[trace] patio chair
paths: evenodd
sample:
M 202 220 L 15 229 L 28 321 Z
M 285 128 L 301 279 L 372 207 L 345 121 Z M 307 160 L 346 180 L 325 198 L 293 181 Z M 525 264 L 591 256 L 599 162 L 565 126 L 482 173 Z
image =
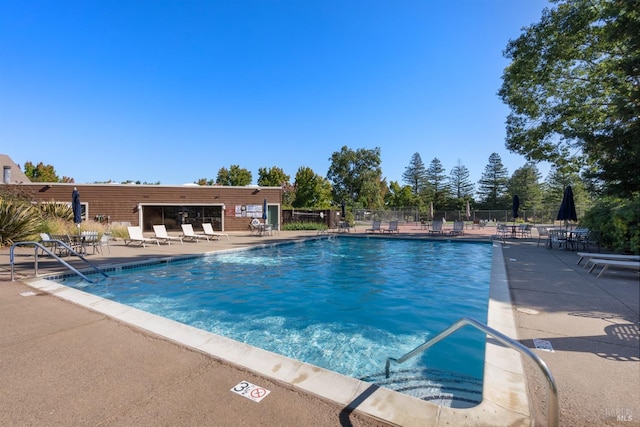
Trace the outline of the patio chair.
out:
M 536 227 L 538 234 L 537 246 L 539 246 L 539 244 L 543 239 L 545 242 L 545 246 L 551 245 L 550 244 L 550 237 L 548 228 L 539 226 L 540 227 Z
M 98 231 L 83 231 L 81 234 L 81 239 L 82 239 L 81 243 L 83 251 L 86 253 L 87 248 L 90 247 L 92 248 L 92 253 L 95 254 L 97 249 L 98 239 Z
M 203 223 L 202 225 L 204 233 L 204 235 L 217 238 L 219 240 L 222 236 L 226 237 L 227 240 L 229 240 L 229 236 L 225 233 L 215 232 L 211 223 Z
M 204 234 L 199 233 L 195 233 L 191 224 L 181 224 L 181 227 L 183 231 L 183 238 L 198 242 L 201 239 L 206 239 L 207 243 L 209 241 L 209 237 Z
M 55 235 L 51 235 L 52 240 L 57 240 L 63 243 L 65 245 L 56 244 L 56 251 L 59 256 L 71 256 L 72 252 L 79 253 L 83 251 L 81 240 L 77 235 L 73 236 L 66 234 L 59 234 Z
M 146 247 L 146 243 L 156 243 L 159 247 L 159 241 L 155 238 L 147 238 L 143 235 L 141 227 L 137 226 L 129 226 L 127 227 L 129 238 L 125 240 L 125 245 L 128 245 L 132 243 L 139 243 L 142 247 Z
M 550 229 L 549 232 L 549 248 L 552 249 L 555 243 L 559 248 L 565 247 L 565 249 L 568 249 L 567 234 L 567 230 L 561 229 Z
M 44 247 L 55 253 L 56 249 L 56 243 L 50 241 L 52 240 L 51 235 L 50 237 L 48 233 L 40 233 L 40 237 L 41 243 Z
M 429 233 L 440 234 L 444 233 L 443 232 L 443 222 L 441 221 L 434 221 L 433 220 L 431 230 L 430 228 Z
M 496 227 L 496 234 L 492 236 L 492 239 L 496 239 L 501 240 L 505 243 L 505 239 L 511 235 L 511 232 L 508 227 L 504 224 L 497 224 Z
M 521 238 L 530 238 L 531 236 L 531 226 L 528 224 L 520 224 L 518 228 L 518 232 Z
M 451 235 L 463 235 L 464 233 L 464 222 L 462 221 L 454 221 L 453 229 L 448 233 Z
M 390 221 L 389 223 L 389 227 L 385 229 L 382 229 L 382 232 L 385 233 L 397 233 L 399 234 L 398 222 L 397 220 L 395 221 Z
M 250 228 L 250 234 L 256 236 L 260 235 L 261 230 L 260 229 L 261 224 L 259 220 L 257 218 L 253 218 L 250 222 L 249 226 Z
M 108 250 L 109 254 L 110 252 L 110 247 L 109 243 L 111 239 L 111 235 L 110 232 L 105 232 L 100 238 L 96 246 L 101 254 L 103 254 L 104 253 L 102 248 L 106 246 Z
M 178 236 L 172 236 L 168 235 L 165 225 L 153 225 L 154 232 L 155 234 L 155 238 L 166 243 L 170 245 L 172 240 L 178 241 L 183 244 L 182 238 Z
M 382 232 L 381 227 L 381 221 L 377 220 L 374 220 L 371 228 L 365 229 L 365 233 L 370 232 L 374 233 L 377 232 Z

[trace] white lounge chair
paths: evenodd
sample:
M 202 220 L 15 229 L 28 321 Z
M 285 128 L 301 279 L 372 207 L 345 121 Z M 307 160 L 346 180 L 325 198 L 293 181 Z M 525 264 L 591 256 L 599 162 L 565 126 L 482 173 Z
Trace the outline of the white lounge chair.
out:
M 586 258 L 584 266 L 585 269 L 592 259 L 618 260 L 625 261 L 640 261 L 640 256 L 636 255 L 610 254 L 597 253 L 583 252 L 576 252 L 579 257 L 577 264 L 578 265 Z
M 195 233 L 191 224 L 181 224 L 181 225 L 183 232 L 183 238 L 185 239 L 194 240 L 197 242 L 201 239 L 205 239 L 209 242 L 209 237 L 204 234 L 200 234 L 200 233 L 197 234 Z
M 382 229 L 382 232 L 385 233 L 398 233 L 399 235 L 398 221 L 390 221 L 389 223 L 389 227 L 385 229 Z
M 597 277 L 598 278 L 611 266 L 615 267 L 632 269 L 640 271 L 640 262 L 636 261 L 611 260 L 594 258 L 589 261 L 593 264 L 589 272 L 590 274 L 596 266 L 602 266 L 601 270 Z
M 129 239 L 125 239 L 125 245 L 129 245 L 131 243 L 140 243 L 142 247 L 146 247 L 145 243 L 156 243 L 159 247 L 159 241 L 155 238 L 148 238 L 144 237 L 142 231 L 141 227 L 137 226 L 128 226 L 127 228 L 129 236 Z
M 365 233 L 370 232 L 374 233 L 377 232 L 382 232 L 381 227 L 381 221 L 377 220 L 374 220 L 371 228 L 365 229 Z
M 172 240 L 174 241 L 178 241 L 183 244 L 182 238 L 178 236 L 172 236 L 168 235 L 165 225 L 153 225 L 154 232 L 157 239 L 166 243 L 170 245 Z
M 449 232 L 449 234 L 454 235 L 463 235 L 464 233 L 464 222 L 462 221 L 454 221 L 453 229 Z
M 214 231 L 211 223 L 203 223 L 202 226 L 204 231 L 204 235 L 217 238 L 219 240 L 222 236 L 226 237 L 227 241 L 229 238 L 228 234 L 224 233 L 216 232 Z

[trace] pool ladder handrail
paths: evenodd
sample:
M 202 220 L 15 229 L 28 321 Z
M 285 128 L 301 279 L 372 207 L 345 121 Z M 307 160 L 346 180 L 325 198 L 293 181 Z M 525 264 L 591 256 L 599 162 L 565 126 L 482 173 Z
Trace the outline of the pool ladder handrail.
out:
M 466 325 L 472 326 L 490 336 L 498 341 L 502 344 L 518 351 L 533 360 L 540 369 L 547 380 L 547 398 L 548 402 L 547 419 L 547 426 L 558 426 L 559 421 L 558 416 L 558 394 L 556 382 L 552 374 L 544 361 L 527 347 L 492 328 L 474 319 L 465 317 L 460 319 L 434 337 L 430 339 L 401 357 L 396 359 L 390 357 L 386 359 L 385 372 L 386 378 L 389 378 L 390 372 L 390 364 L 392 361 L 399 364 L 404 362 L 422 352 Z
M 40 249 L 51 256 L 63 265 L 90 283 L 95 283 L 95 282 L 55 254 L 41 243 L 33 241 L 24 241 L 22 242 L 17 242 L 12 245 L 10 249 L 11 281 L 14 281 L 14 251 L 16 247 L 21 246 L 33 245 L 35 248 L 35 259 L 34 263 L 35 275 L 38 276 L 38 249 Z M 77 256 L 93 268 L 96 272 L 101 273 L 104 277 L 108 277 L 107 274 L 102 271 L 95 265 L 88 260 L 81 254 L 74 250 L 64 242 L 56 239 L 47 240 L 47 243 L 53 243 L 58 246 L 62 247 L 70 253 Z

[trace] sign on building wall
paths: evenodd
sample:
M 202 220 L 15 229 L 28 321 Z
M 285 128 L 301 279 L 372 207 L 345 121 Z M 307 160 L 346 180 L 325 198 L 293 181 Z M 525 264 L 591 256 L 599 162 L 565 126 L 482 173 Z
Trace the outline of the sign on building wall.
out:
M 255 205 L 235 205 L 235 217 L 261 218 L 263 214 L 263 204 L 259 204 Z

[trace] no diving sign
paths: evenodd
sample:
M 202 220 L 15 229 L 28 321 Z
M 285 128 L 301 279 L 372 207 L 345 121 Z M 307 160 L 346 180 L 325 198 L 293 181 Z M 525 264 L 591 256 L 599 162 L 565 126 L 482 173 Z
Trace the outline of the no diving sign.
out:
M 242 381 L 231 389 L 230 391 L 243 396 L 252 400 L 256 402 L 259 402 L 271 392 L 266 389 L 253 384 L 246 381 Z

